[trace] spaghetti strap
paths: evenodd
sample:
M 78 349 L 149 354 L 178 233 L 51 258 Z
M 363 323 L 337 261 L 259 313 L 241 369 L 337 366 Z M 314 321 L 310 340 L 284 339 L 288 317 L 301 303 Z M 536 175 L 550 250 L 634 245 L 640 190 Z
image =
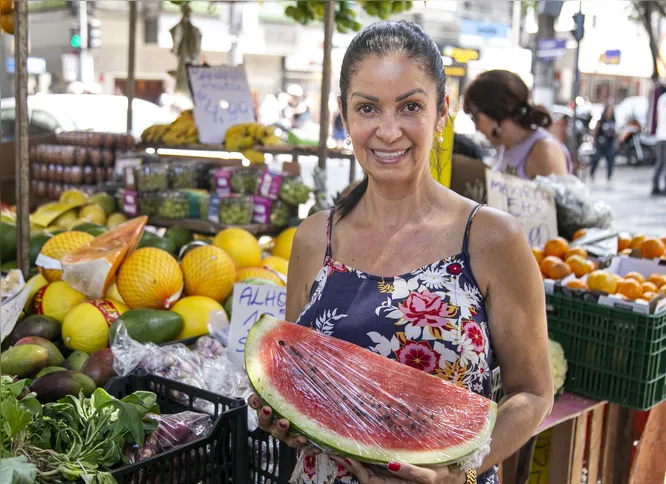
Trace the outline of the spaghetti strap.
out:
M 327 226 L 327 241 L 326 258 L 332 258 L 332 235 L 333 221 L 335 209 L 334 207 L 330 209 Z
M 474 218 L 479 210 L 485 205 L 479 203 L 472 211 L 468 219 L 464 235 L 463 243 L 462 247 L 462 251 L 465 257 L 469 259 L 469 241 L 472 223 Z

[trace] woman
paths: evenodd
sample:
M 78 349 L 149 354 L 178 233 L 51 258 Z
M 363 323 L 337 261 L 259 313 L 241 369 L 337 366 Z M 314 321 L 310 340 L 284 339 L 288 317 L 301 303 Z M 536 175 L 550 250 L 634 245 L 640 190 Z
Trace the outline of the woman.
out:
M 529 90 L 523 81 L 514 73 L 503 70 L 491 70 L 481 74 L 470 84 L 465 93 L 464 109 L 472 118 L 478 131 L 485 135 L 490 143 L 500 148 L 498 166 L 501 171 L 526 179 L 532 179 L 539 175 L 546 176 L 552 174 L 565 175 L 573 169 L 571 156 L 564 144 L 546 130 L 553 122 L 546 108 L 533 105 L 529 100 Z
M 361 31 L 351 42 L 341 68 L 339 107 L 357 159 L 368 176 L 332 210 L 318 213 L 305 220 L 298 229 L 293 243 L 287 293 L 287 319 L 370 349 L 391 358 L 456 382 L 489 398 L 491 394 L 491 371 L 496 357 L 500 363 L 506 397 L 500 407 L 492 438 L 491 451 L 481 467 L 465 475 L 456 466 L 421 467 L 393 461 L 381 472 L 352 460 L 332 457 L 348 475 L 337 478 L 336 483 L 386 484 L 390 483 L 459 484 L 467 482 L 498 483 L 495 465 L 512 454 L 531 437 L 550 409 L 553 398 L 548 356 L 544 296 L 541 275 L 518 222 L 507 214 L 475 204 L 440 185 L 430 174 L 429 155 L 435 133 L 439 136 L 446 124 L 449 104 L 442 61 L 435 43 L 415 24 L 403 22 L 378 22 Z M 457 305 L 460 309 L 440 338 L 432 339 L 417 316 L 419 299 L 441 308 Z M 294 447 L 308 446 L 304 436 L 290 436 L 288 420 L 273 421 L 271 408 L 263 407 L 255 395 L 248 402 L 258 413 L 261 428 Z M 467 331 L 474 331 L 478 345 L 471 347 Z M 429 361 L 426 369 L 421 358 L 409 358 L 419 351 Z M 398 341 L 399 332 L 410 335 Z
M 594 136 L 595 142 L 595 153 L 591 161 L 590 174 L 591 179 L 594 179 L 594 175 L 602 157 L 606 158 L 607 174 L 607 180 L 611 181 L 614 167 L 616 150 L 615 137 L 616 139 L 616 125 L 614 111 L 612 105 L 606 105 L 600 119 L 595 128 Z

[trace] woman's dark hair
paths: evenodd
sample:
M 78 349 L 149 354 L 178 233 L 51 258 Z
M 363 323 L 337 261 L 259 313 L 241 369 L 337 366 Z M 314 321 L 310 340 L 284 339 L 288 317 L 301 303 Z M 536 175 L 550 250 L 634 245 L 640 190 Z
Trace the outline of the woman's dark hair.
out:
M 351 79 L 358 71 L 360 63 L 368 57 L 382 57 L 390 54 L 401 53 L 408 57 L 434 81 L 436 88 L 438 113 L 443 110 L 445 101 L 446 81 L 441 53 L 435 43 L 417 24 L 404 21 L 387 21 L 373 24 L 367 27 L 357 34 L 351 42 L 344 56 L 341 68 L 340 81 L 340 93 L 342 112 L 342 118 L 347 119 L 348 96 Z M 338 203 L 336 208 L 339 219 L 345 217 L 358 203 L 368 188 L 368 176 Z
M 615 120 L 615 113 L 614 108 L 612 104 L 606 104 L 603 109 L 601 117 L 602 119 Z M 609 111 L 610 109 L 610 117 L 607 117 L 606 113 Z
M 551 115 L 545 107 L 532 104 L 529 99 L 529 90 L 520 77 L 514 73 L 504 70 L 490 70 L 479 75 L 467 88 L 464 95 L 464 111 L 470 114 L 473 105 L 479 111 L 499 123 L 506 119 L 511 119 L 525 129 L 532 129 L 536 127 L 549 127 L 552 123 Z

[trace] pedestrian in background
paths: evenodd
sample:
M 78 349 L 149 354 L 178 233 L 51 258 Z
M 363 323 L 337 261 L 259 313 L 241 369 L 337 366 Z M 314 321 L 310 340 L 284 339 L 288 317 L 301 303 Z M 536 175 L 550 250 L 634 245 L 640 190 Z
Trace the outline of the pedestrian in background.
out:
M 573 167 L 571 155 L 563 143 L 546 130 L 553 123 L 547 108 L 530 103 L 528 88 L 519 76 L 506 70 L 491 70 L 481 74 L 470 84 L 465 93 L 464 109 L 471 117 L 475 124 L 477 130 L 484 134 L 490 143 L 499 148 L 498 158 L 495 165 L 500 171 L 525 179 L 532 179 L 537 176 L 564 175 L 571 172 Z
M 591 161 L 590 178 L 594 181 L 594 175 L 602 157 L 606 158 L 607 174 L 607 180 L 610 182 L 612 178 L 615 161 L 616 149 L 616 125 L 614 109 L 612 105 L 606 105 L 601 117 L 596 126 L 594 135 L 595 143 L 595 153 Z
M 662 94 L 659 98 L 657 104 L 657 125 L 655 134 L 657 141 L 656 151 L 657 159 L 654 173 L 652 181 L 653 186 L 652 191 L 652 195 L 666 195 L 666 95 Z M 660 189 L 660 179 L 664 173 L 664 189 Z

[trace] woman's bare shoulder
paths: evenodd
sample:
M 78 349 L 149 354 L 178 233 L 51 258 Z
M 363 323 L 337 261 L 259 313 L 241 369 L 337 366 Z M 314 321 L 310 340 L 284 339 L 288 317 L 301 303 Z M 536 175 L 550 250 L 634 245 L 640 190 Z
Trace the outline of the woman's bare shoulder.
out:
M 330 212 L 327 210 L 316 213 L 306 218 L 299 226 L 296 232 L 292 251 L 296 251 L 299 256 L 311 255 L 313 258 L 325 254 L 327 243 L 327 229 Z

